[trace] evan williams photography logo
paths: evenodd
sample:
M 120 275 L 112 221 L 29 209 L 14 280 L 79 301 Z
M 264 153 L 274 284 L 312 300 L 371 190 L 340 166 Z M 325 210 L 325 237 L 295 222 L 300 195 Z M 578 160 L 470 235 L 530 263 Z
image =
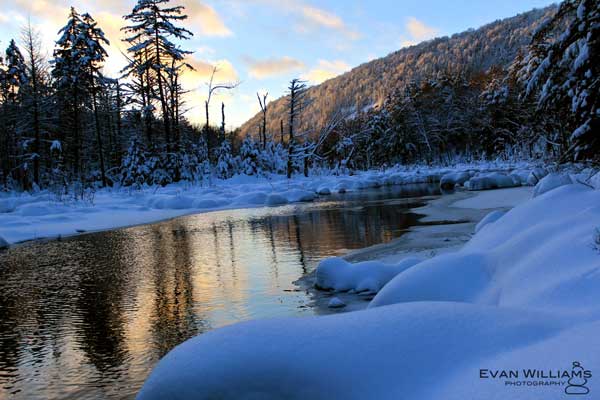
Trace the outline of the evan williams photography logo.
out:
M 506 370 L 480 369 L 480 379 L 503 380 L 505 386 L 524 387 L 543 387 L 554 386 L 564 388 L 564 393 L 568 395 L 585 395 L 590 393 L 588 382 L 592 377 L 592 372 L 584 368 L 580 362 L 574 361 L 570 370 L 550 370 L 534 369 Z

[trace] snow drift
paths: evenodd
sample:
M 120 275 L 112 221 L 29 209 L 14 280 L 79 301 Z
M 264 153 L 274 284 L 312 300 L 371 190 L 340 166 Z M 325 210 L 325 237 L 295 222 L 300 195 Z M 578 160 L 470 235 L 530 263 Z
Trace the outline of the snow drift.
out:
M 480 378 L 480 369 L 512 369 L 533 368 L 570 371 L 574 360 L 590 371 L 600 371 L 600 340 L 597 333 L 600 328 L 600 254 L 594 244 L 596 228 L 600 225 L 600 192 L 579 184 L 562 186 L 516 207 L 478 232 L 462 250 L 417 263 L 398 273 L 379 292 L 367 310 L 324 317 L 247 322 L 216 330 L 189 340 L 171 351 L 156 367 L 139 394 L 139 399 L 282 399 L 327 399 L 331 398 L 424 399 L 563 399 L 569 382 L 565 378 L 562 385 L 507 386 L 503 380 Z M 352 271 L 343 279 L 336 280 L 348 287 L 356 286 L 358 272 Z M 592 379 L 585 383 L 592 394 L 600 389 L 599 385 Z M 373 277 L 382 272 L 374 267 Z

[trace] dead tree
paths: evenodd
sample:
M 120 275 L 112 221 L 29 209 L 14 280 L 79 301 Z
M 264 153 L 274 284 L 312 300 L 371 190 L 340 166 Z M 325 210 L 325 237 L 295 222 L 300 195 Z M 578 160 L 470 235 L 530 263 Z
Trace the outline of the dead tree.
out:
M 214 80 L 215 76 L 218 71 L 218 66 L 214 66 L 211 75 L 208 85 L 208 91 L 207 98 L 205 101 L 205 106 L 206 122 L 204 130 L 205 130 L 205 140 L 210 152 L 209 123 L 209 108 L 212 97 L 217 91 L 222 90 L 231 90 L 237 87 L 241 83 L 237 82 L 221 83 L 215 84 Z
M 295 135 L 295 124 L 298 117 L 305 106 L 306 99 L 305 98 L 307 86 L 305 81 L 295 78 L 290 82 L 288 99 L 289 109 L 289 132 L 288 149 L 287 172 L 287 177 L 289 180 L 292 176 L 293 170 L 293 163 L 295 140 L 294 133 Z
M 264 150 L 266 147 L 266 132 L 267 110 L 267 100 L 268 92 L 263 95 L 261 100 L 261 97 L 257 91 L 257 96 L 261 110 L 262 114 L 262 126 L 259 133 L 260 133 L 260 138 L 262 141 L 262 149 Z

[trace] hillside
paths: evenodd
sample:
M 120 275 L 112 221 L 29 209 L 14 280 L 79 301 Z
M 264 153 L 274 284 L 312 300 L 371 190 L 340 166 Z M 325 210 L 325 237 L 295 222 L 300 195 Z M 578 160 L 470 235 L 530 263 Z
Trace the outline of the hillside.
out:
M 344 74 L 312 87 L 307 92 L 311 102 L 303 113 L 300 124 L 300 130 L 317 129 L 325 124 L 331 114 L 340 107 L 352 107 L 359 110 L 381 103 L 390 90 L 406 82 L 430 76 L 438 71 L 461 72 L 471 72 L 484 71 L 495 65 L 506 66 L 513 60 L 519 49 L 530 42 L 533 33 L 542 21 L 556 11 L 555 5 L 542 9 L 537 9 L 509 18 L 493 22 L 475 30 L 470 30 L 447 37 L 441 37 L 391 53 L 387 56 L 361 65 Z M 287 104 L 286 97 L 282 97 L 269 103 L 268 115 L 268 132 L 279 133 L 281 118 L 287 128 Z M 242 125 L 239 131 L 240 135 L 256 134 L 261 118 L 258 114 Z

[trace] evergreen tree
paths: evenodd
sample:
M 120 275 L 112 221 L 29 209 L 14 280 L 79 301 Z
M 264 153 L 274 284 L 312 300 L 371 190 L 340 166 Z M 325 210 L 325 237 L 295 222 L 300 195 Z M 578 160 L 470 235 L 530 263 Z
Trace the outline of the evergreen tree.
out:
M 569 139 L 571 145 L 563 157 L 568 158 L 576 158 L 581 155 L 598 157 L 600 146 L 600 112 L 599 103 L 600 83 L 600 65 L 598 61 L 600 54 L 600 6 L 598 0 L 565 0 L 560 6 L 556 14 L 538 29 L 533 38 L 528 59 L 526 96 L 536 95 L 539 110 L 544 113 L 552 113 L 561 115 L 571 133 Z
M 168 82 L 174 81 L 173 76 L 178 70 L 173 66 L 184 60 L 185 56 L 192 53 L 177 46 L 172 40 L 182 40 L 189 39 L 193 34 L 185 28 L 178 27 L 174 23 L 186 19 L 187 15 L 183 14 L 184 6 L 164 7 L 170 0 L 139 0 L 131 13 L 125 16 L 132 24 L 121 29 L 130 36 L 124 40 L 131 45 L 128 49 L 131 59 L 130 63 L 124 70 L 128 76 L 147 76 L 145 85 L 149 85 L 151 81 L 149 75 L 154 76 L 157 91 L 151 90 L 144 91 L 150 96 L 157 97 L 160 104 L 166 142 L 169 147 L 172 140 L 173 91 L 169 100 Z

